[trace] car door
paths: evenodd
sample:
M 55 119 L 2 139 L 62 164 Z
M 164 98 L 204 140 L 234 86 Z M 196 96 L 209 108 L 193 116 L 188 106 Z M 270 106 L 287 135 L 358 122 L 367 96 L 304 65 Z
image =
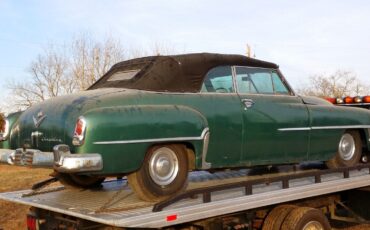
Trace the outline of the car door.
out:
M 234 69 L 237 88 L 239 96 L 243 120 L 243 148 L 241 161 L 248 165 L 271 164 L 294 162 L 299 162 L 307 159 L 308 153 L 308 146 L 310 130 L 309 128 L 309 114 L 306 106 L 300 97 L 294 95 L 286 84 L 277 70 L 271 69 L 259 68 L 240 66 L 236 66 Z
M 196 106 L 201 113 L 206 116 L 209 126 L 210 136 L 206 160 L 214 168 L 230 167 L 240 165 L 242 142 L 242 117 L 240 113 L 240 98 L 236 92 L 232 74 L 232 66 L 219 66 L 210 70 L 206 75 L 204 80 L 199 98 L 192 100 L 192 104 L 199 102 Z

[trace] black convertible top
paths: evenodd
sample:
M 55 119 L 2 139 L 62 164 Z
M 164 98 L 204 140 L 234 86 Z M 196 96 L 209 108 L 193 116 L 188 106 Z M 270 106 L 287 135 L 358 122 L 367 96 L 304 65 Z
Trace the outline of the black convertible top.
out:
M 88 88 L 91 89 L 113 87 L 155 91 L 180 92 L 199 92 L 205 76 L 208 71 L 216 66 L 229 65 L 234 65 L 269 68 L 278 69 L 276 64 L 255 59 L 240 55 L 217 54 L 209 53 L 196 53 L 192 54 L 188 54 L 165 56 L 152 56 L 128 60 L 116 64 L 103 76 L 95 83 Z M 129 71 L 139 71 L 132 79 L 128 79 L 116 81 L 109 80 L 111 76 L 118 72 Z

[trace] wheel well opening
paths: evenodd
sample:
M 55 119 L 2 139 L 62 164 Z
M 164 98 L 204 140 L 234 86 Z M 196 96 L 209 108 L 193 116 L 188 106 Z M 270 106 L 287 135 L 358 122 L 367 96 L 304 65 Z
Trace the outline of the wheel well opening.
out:
M 353 131 L 358 131 L 358 132 L 360 135 L 361 140 L 362 144 L 362 148 L 364 151 L 362 152 L 368 153 L 369 151 L 367 144 L 367 142 L 365 130 L 361 129 L 358 129 Z

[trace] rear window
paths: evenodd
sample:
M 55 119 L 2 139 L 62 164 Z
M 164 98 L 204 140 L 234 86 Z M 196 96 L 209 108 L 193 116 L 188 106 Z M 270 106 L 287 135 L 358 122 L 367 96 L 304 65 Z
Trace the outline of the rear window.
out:
M 134 77 L 135 77 L 138 72 L 140 72 L 140 69 L 136 69 L 134 70 L 129 70 L 117 72 L 115 73 L 106 80 L 109 81 L 119 81 L 130 80 Z

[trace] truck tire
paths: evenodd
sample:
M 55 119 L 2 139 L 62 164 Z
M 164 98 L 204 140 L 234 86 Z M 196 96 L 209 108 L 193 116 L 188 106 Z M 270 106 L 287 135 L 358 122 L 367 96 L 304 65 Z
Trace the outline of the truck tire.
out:
M 308 207 L 300 207 L 293 209 L 289 214 L 284 221 L 282 225 L 281 230 L 306 230 L 310 229 L 317 230 L 329 230 L 332 228 L 331 227 L 328 220 L 324 214 L 323 213 L 323 212 L 317 209 Z
M 298 206 L 290 205 L 279 205 L 271 210 L 265 219 L 263 225 L 262 230 L 274 230 L 281 229 L 281 226 L 286 217 L 291 211 L 297 207 Z
M 128 182 L 135 193 L 140 199 L 147 201 L 159 201 L 184 190 L 187 186 L 188 166 L 188 160 L 186 150 L 183 145 L 169 144 L 171 145 L 159 145 L 151 147 L 148 151 L 141 167 L 138 171 L 132 173 L 127 176 Z
M 348 131 L 346 131 L 342 136 L 338 144 L 338 150 L 334 157 L 328 161 L 326 163 L 328 168 L 332 168 L 349 167 L 357 165 L 360 161 L 362 154 L 362 144 L 361 137 L 358 131 L 352 130 Z
M 101 184 L 105 179 L 106 178 L 83 175 L 79 175 L 60 173 L 56 173 L 55 177 L 58 178 L 59 182 L 65 186 L 67 188 L 77 188 L 75 189 L 84 188 L 95 188 L 100 186 Z

